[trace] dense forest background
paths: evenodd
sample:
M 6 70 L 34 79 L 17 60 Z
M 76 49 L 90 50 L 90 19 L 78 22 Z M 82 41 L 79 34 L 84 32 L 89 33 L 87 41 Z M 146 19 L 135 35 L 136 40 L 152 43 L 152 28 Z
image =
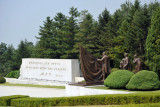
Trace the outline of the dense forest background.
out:
M 8 45 L 4 43 L 0 43 L 0 74 L 4 76 L 9 72 L 20 68 L 22 58 L 42 58 L 65 59 L 79 59 L 79 46 L 81 45 L 88 50 L 91 54 L 97 58 L 102 57 L 102 53 L 104 50 L 113 62 L 113 67 L 119 67 L 119 63 L 123 57 L 123 53 L 127 52 L 132 62 L 134 54 L 136 54 L 142 59 L 143 63 L 143 69 L 147 69 L 160 73 L 160 3 L 156 1 L 148 4 L 141 5 L 139 0 L 135 0 L 134 4 L 128 1 L 124 2 L 126 3 L 121 4 L 121 8 L 117 10 L 111 15 L 106 8 L 99 15 L 97 20 L 93 19 L 93 16 L 86 10 L 79 12 L 77 8 L 71 7 L 69 12 L 69 16 L 65 16 L 64 14 L 60 12 L 56 14 L 53 18 L 47 16 L 46 19 L 43 23 L 43 26 L 40 26 L 39 32 L 39 36 L 37 37 L 38 41 L 35 46 L 32 42 L 25 40 L 21 40 L 16 50 L 12 45 Z

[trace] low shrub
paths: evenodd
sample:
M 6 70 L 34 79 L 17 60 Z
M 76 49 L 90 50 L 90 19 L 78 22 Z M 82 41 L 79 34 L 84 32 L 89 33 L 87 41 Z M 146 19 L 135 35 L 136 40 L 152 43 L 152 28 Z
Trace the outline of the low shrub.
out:
M 8 96 L 0 97 L 0 106 L 10 106 L 11 105 L 10 102 L 11 104 L 11 99 L 21 98 L 28 97 L 30 96 L 18 95 L 14 95 L 12 96 Z
M 106 79 L 105 78 L 104 85 L 110 88 L 121 89 L 119 88 L 123 89 L 121 88 L 125 88 L 126 85 L 134 74 L 135 73 L 130 72 L 132 71 L 124 70 L 120 70 L 112 72 Z
M 20 71 L 18 70 L 13 71 L 9 72 L 6 76 L 8 78 L 19 78 L 20 74 Z
M 67 106 L 84 105 L 116 105 L 133 104 L 150 103 L 155 103 L 160 102 L 160 93 L 157 94 L 153 93 L 155 94 L 149 93 L 151 94 L 143 93 L 139 93 L 135 94 L 120 94 L 114 95 L 116 94 L 108 95 L 100 95 L 84 96 L 70 97 L 52 98 L 23 98 L 15 99 L 11 100 L 11 106 L 20 107 L 37 107 L 59 106 Z
M 6 81 L 7 80 L 3 77 L 0 77 L 0 83 L 5 83 Z
M 154 90 L 159 89 L 159 80 L 158 76 L 155 72 L 151 71 L 144 70 L 140 71 L 133 76 L 130 80 L 128 84 L 126 86 L 127 89 L 132 90 Z

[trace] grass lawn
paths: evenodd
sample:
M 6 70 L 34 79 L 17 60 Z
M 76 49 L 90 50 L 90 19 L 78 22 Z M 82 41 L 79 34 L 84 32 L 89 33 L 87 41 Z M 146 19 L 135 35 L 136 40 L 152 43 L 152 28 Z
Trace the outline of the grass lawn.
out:
M 96 87 L 92 86 L 94 87 L 86 87 L 88 88 L 99 89 L 106 90 L 110 90 L 121 91 L 134 92 L 145 93 L 146 92 L 159 93 L 160 93 L 160 90 L 148 91 L 134 91 L 122 89 L 109 89 L 109 87 L 103 86 L 94 86 Z M 159 107 L 160 107 L 160 106 L 159 105 Z
M 130 90 L 120 89 L 109 89 L 109 87 L 103 86 L 94 86 L 92 87 L 86 87 L 88 88 L 99 89 L 106 90 L 110 90 L 123 91 L 128 91 Z
M 55 86 L 43 85 L 39 85 L 25 84 L 17 84 L 7 83 L 4 83 L 0 84 L 0 85 L 9 86 L 18 86 L 29 87 L 33 87 L 46 88 L 54 88 L 61 89 L 65 89 L 65 86 Z

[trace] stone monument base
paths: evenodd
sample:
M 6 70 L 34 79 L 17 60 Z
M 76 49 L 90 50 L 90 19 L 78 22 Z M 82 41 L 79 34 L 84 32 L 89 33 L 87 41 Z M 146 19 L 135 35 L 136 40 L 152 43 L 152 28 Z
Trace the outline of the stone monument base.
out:
M 68 84 L 68 83 L 60 81 L 51 81 L 43 80 L 39 81 L 41 80 L 26 79 L 21 79 L 9 78 L 5 78 L 6 80 L 6 82 L 14 84 L 26 84 L 39 85 L 44 85 L 57 86 L 64 86 Z

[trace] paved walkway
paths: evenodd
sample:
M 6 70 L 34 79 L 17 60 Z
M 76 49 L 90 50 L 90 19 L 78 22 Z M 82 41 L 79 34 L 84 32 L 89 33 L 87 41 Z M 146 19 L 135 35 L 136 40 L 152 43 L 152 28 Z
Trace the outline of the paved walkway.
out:
M 28 87 L 12 86 L 0 86 L 0 97 L 3 96 L 18 95 L 29 95 L 31 97 L 63 97 L 67 96 L 65 94 L 65 89 L 61 89 L 49 88 L 42 88 L 32 87 Z
M 68 83 L 58 82 L 47 81 L 29 80 L 22 80 L 10 78 L 6 78 L 6 81 L 10 83 L 23 84 L 28 84 L 45 85 L 62 86 L 66 86 L 66 89 L 47 88 L 30 87 L 16 86 L 4 86 L 0 85 L 0 97 L 2 96 L 19 95 L 27 95 L 31 97 L 64 97 L 75 96 L 92 95 L 109 94 L 128 94 L 133 92 L 116 91 L 112 90 L 108 90 L 94 89 L 83 87 L 68 85 L 66 84 Z
M 112 90 L 108 90 L 94 89 L 84 87 L 74 86 L 67 85 L 66 88 L 66 89 L 47 88 L 30 87 L 14 86 L 4 86 L 0 85 L 0 97 L 2 96 L 19 95 L 27 95 L 31 97 L 64 97 L 75 96 L 92 95 L 110 94 L 128 94 L 133 92 L 116 91 Z

